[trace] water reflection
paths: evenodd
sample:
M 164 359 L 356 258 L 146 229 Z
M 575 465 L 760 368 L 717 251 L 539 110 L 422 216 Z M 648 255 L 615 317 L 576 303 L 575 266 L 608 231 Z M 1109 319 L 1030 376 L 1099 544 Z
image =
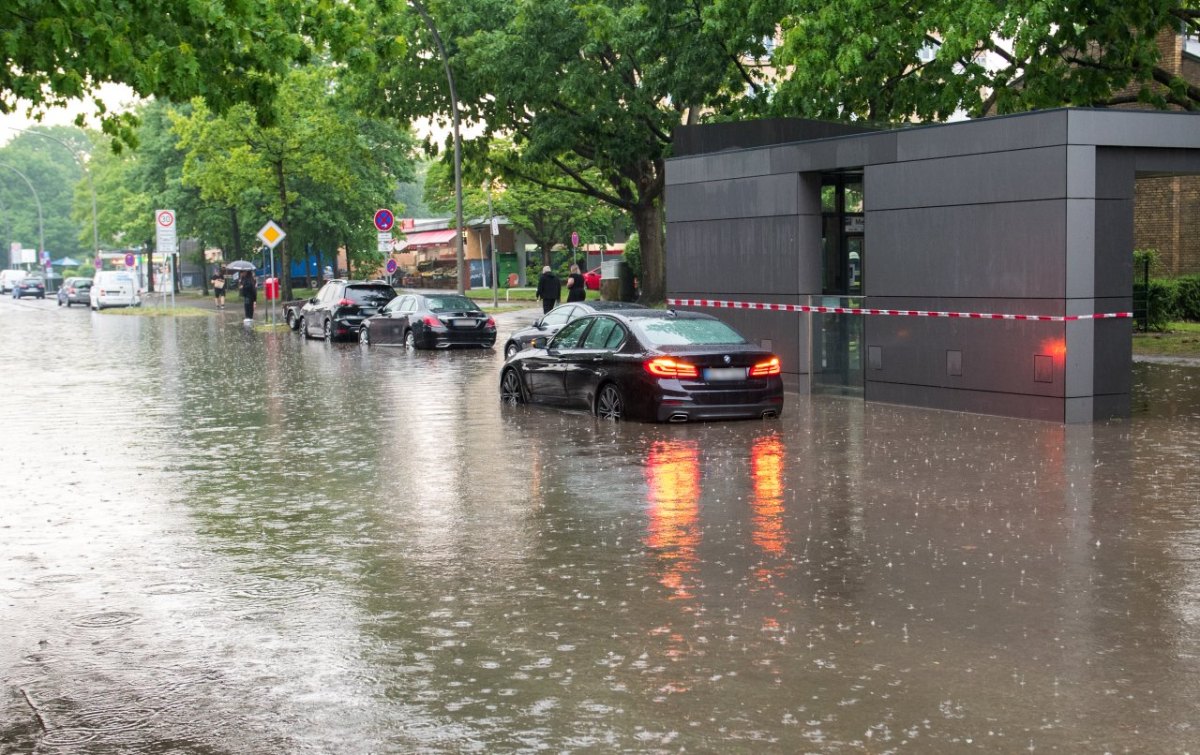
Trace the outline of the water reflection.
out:
M 700 479 L 700 451 L 697 441 L 679 440 L 659 440 L 652 443 L 648 452 L 645 469 L 649 518 L 646 544 L 653 549 L 661 563 L 660 582 L 671 591 L 673 599 L 684 600 L 694 598 L 698 571 L 698 549 L 702 538 L 699 523 Z

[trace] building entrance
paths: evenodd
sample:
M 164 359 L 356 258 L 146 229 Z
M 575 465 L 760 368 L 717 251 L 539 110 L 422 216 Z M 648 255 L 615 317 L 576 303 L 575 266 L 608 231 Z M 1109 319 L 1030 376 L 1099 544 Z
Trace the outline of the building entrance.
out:
M 811 304 L 832 307 L 861 307 L 863 302 L 865 266 L 865 235 L 862 175 L 857 172 L 824 175 L 822 182 L 822 294 Z M 863 349 L 864 325 L 863 318 L 855 315 L 814 314 L 812 340 L 813 392 L 862 396 L 864 383 Z

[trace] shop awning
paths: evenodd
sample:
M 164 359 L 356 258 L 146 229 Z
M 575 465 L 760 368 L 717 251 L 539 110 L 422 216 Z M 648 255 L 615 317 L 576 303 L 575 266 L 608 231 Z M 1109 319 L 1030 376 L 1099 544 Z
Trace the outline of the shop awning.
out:
M 456 233 L 455 228 L 438 230 L 408 233 L 405 238 L 395 244 L 396 251 L 408 251 L 426 248 L 443 246 L 454 240 Z

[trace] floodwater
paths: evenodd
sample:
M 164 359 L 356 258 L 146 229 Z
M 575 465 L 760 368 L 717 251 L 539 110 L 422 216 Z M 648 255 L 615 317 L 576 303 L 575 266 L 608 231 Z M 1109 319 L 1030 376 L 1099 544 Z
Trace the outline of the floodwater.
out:
M 1200 752 L 1200 367 L 1138 364 L 1133 419 L 1075 427 L 791 395 L 782 420 L 664 426 L 603 423 L 584 415 L 499 405 L 497 352 L 413 353 L 244 330 L 236 305 L 223 315 L 177 320 L 99 315 L 46 301 L 0 301 L 3 501 L 0 505 L 0 753 L 821 752 Z M 501 316 L 502 337 L 521 317 Z

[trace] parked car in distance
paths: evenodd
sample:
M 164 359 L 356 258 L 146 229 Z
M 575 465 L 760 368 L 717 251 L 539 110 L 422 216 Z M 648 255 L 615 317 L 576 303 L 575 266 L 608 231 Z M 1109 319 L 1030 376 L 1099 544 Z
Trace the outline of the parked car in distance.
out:
M 16 269 L 5 269 L 0 271 L 0 293 L 9 293 L 13 290 L 13 286 L 16 281 L 20 280 L 29 274 L 27 271 Z
M 535 321 L 532 326 L 515 332 L 506 342 L 504 349 L 505 359 L 522 350 L 531 347 L 544 347 L 551 337 L 573 320 L 585 315 L 600 312 L 634 309 L 647 309 L 642 305 L 633 303 L 601 301 L 567 303 L 559 305 Z
M 81 277 L 71 277 L 65 279 L 57 292 L 57 302 L 60 307 L 65 304 L 68 308 L 73 304 L 81 304 L 86 305 L 90 304 L 90 290 L 93 282 L 93 278 Z
M 453 347 L 473 347 L 490 348 L 494 346 L 497 336 L 496 321 L 481 310 L 475 302 L 463 295 L 448 293 L 444 294 L 405 294 L 390 303 L 378 314 L 368 319 L 359 334 L 360 342 L 367 345 L 380 344 L 402 345 L 409 349 L 443 349 Z
M 135 307 L 141 304 L 140 293 L 134 275 L 126 271 L 103 270 L 97 272 L 89 292 L 89 302 L 91 309 L 98 311 L 111 307 Z
M 601 278 L 601 268 L 597 267 L 584 273 L 585 288 L 592 290 L 599 290 Z
M 326 340 L 333 340 L 357 335 L 364 320 L 377 313 L 397 296 L 395 290 L 387 283 L 335 279 L 327 282 L 304 304 L 295 320 L 297 328 L 306 339 L 315 333 Z
M 13 282 L 12 297 L 18 299 L 28 296 L 33 296 L 39 299 L 45 299 L 45 284 L 44 279 L 39 276 L 33 275 L 27 275 L 27 276 Z
M 749 342 L 724 322 L 706 314 L 643 309 L 600 313 L 579 317 L 559 331 L 543 349 L 527 349 L 507 360 L 500 376 L 500 395 L 505 404 L 536 403 L 590 411 L 600 418 L 680 422 L 696 420 L 778 417 L 784 401 L 780 359 L 775 354 Z

